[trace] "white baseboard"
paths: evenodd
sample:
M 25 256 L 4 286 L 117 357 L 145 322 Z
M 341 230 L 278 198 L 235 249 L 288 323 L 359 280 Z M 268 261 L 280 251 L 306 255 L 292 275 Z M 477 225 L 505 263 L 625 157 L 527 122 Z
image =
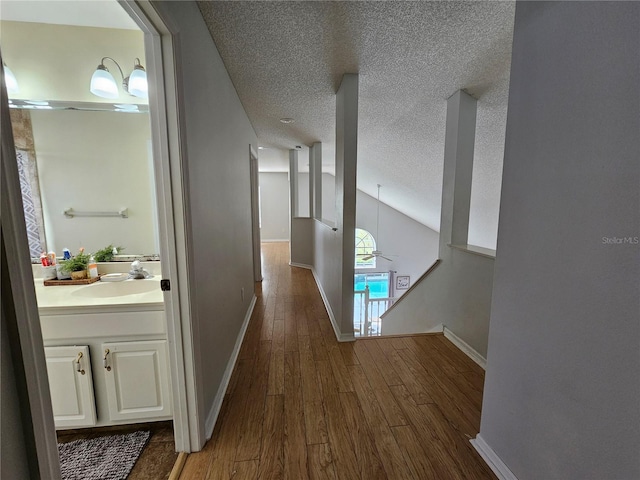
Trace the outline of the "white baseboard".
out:
M 205 428 L 205 433 L 207 441 L 211 438 L 224 398 L 233 370 L 236 364 L 237 358 L 253 312 L 258 297 L 254 295 L 247 312 L 230 358 L 227 364 L 223 377 L 212 406 L 206 419 Z
M 314 268 L 311 268 L 312 273 L 317 286 L 324 304 L 336 336 L 337 340 L 340 342 L 348 342 L 355 341 L 355 337 L 353 333 L 349 334 L 343 334 L 340 329 L 338 325 L 330 304 L 320 281 Z
M 261 237 L 261 243 L 276 243 L 289 242 L 289 238 L 281 239 L 262 239 Z
M 289 262 L 289 265 L 294 267 L 303 268 L 311 270 L 313 270 L 313 268 L 311 265 L 303 264 L 295 262 Z
M 517 478 L 497 455 L 494 451 L 483 439 L 479 433 L 475 439 L 471 439 L 470 442 L 494 473 L 495 473 L 499 480 L 518 480 Z
M 486 370 L 486 359 L 483 357 L 474 349 L 463 340 L 455 334 L 445 326 L 443 329 L 445 337 L 453 343 L 470 358 L 482 368 Z

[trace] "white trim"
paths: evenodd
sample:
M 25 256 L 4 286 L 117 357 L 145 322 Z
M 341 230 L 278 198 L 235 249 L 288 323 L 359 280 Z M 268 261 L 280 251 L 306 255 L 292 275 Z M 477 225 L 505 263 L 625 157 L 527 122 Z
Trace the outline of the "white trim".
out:
M 287 238 L 285 239 L 261 239 L 261 243 L 274 243 L 289 242 L 289 239 Z
M 486 248 L 473 245 L 462 245 L 446 244 L 451 248 L 459 250 L 468 253 L 488 258 L 495 260 L 496 254 L 496 250 Z
M 475 439 L 471 439 L 470 442 L 498 478 L 500 480 L 518 480 L 517 478 L 479 434 L 478 434 Z
M 448 339 L 483 369 L 486 370 L 486 364 L 487 362 L 485 358 L 463 340 L 455 334 L 445 326 L 443 328 L 444 336 Z
M 313 270 L 313 267 L 310 265 L 294 262 L 289 262 L 289 266 Z
M 240 350 L 258 297 L 254 295 L 248 309 L 240 331 L 237 338 L 233 351 L 229 360 L 212 406 L 206 419 L 205 428 L 205 432 L 207 440 L 211 438 L 224 398 L 232 374 L 235 367 Z
M 259 177 L 258 154 L 250 143 L 249 163 L 250 177 L 251 199 L 252 236 L 253 262 L 254 282 L 260 282 L 263 280 L 262 269 L 261 241 L 260 221 L 260 194 Z
M 14 361 L 23 363 L 23 369 L 14 364 L 17 388 L 21 397 L 26 402 L 24 415 L 20 422 L 25 433 L 26 461 L 31 464 L 31 475 L 46 479 L 57 480 L 61 478 L 56 437 L 41 329 L 29 252 L 20 185 L 8 104 L 3 74 L 0 72 L 2 79 L 0 86 L 0 121 L 1 137 L 0 194 L 0 221 L 6 256 L 8 279 L 11 286 L 9 298 L 2 298 L 2 302 L 13 303 L 14 315 L 8 314 L 5 321 L 17 330 L 17 350 Z M 3 295 L 9 290 L 5 287 Z M 25 377 L 19 380 L 18 375 Z M 24 381 L 23 388 L 20 380 Z
M 336 319 L 331 307 L 328 299 L 317 274 L 314 268 L 311 268 L 312 273 L 317 286 L 324 304 L 338 342 L 348 342 L 355 341 L 355 337 L 353 333 L 341 333 L 340 328 L 338 327 Z
M 160 254 L 166 260 L 162 262 L 162 276 L 172 280 L 172 289 L 164 294 L 164 303 L 169 351 L 175 446 L 177 451 L 189 452 L 198 449 L 202 435 L 198 417 L 191 331 L 191 314 L 189 300 L 189 279 L 187 269 L 187 246 L 185 237 L 186 219 L 182 188 L 184 173 L 181 162 L 179 114 L 175 107 L 177 102 L 176 81 L 179 66 L 174 57 L 174 44 L 178 39 L 148 1 L 119 0 L 120 5 L 132 17 L 144 34 L 146 68 L 154 82 L 154 94 L 149 98 L 152 141 L 159 224 Z

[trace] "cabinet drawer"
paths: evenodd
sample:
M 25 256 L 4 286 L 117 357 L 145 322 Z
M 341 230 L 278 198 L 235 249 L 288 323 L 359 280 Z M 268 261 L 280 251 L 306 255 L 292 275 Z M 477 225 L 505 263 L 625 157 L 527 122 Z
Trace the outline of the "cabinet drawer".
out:
M 151 311 L 123 312 L 105 313 L 90 313 L 71 315 L 60 315 L 42 316 L 40 322 L 44 341 L 54 341 L 72 338 L 80 338 L 85 339 L 101 337 L 117 337 L 143 335 L 166 335 L 164 310 L 153 310 Z

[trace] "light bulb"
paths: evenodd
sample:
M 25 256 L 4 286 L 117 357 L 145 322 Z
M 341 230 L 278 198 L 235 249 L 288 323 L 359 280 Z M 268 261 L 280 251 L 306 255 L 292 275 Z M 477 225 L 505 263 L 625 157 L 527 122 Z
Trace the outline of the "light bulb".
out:
M 114 99 L 119 97 L 116 81 L 103 64 L 98 66 L 91 79 L 90 92 L 95 95 L 104 98 Z
M 145 69 L 141 66 L 138 59 L 136 59 L 134 69 L 130 75 L 128 81 L 128 92 L 132 95 L 145 99 L 148 99 L 148 88 L 147 77 Z
M 14 94 L 19 92 L 19 88 L 17 80 L 15 76 L 9 67 L 3 63 L 6 86 L 8 94 Z

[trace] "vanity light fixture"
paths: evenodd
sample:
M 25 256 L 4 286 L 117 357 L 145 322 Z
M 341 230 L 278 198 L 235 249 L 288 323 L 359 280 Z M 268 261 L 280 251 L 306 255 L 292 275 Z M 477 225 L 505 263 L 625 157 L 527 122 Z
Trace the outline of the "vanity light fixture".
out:
M 105 60 L 111 60 L 117 67 L 123 80 L 122 85 L 124 90 L 131 95 L 144 99 L 148 99 L 148 89 L 146 73 L 138 58 L 135 59 L 133 72 L 127 77 L 124 77 L 123 71 L 118 63 L 110 57 L 104 57 L 91 78 L 90 91 L 95 95 L 104 98 L 114 99 L 119 97 L 117 84 L 113 76 L 104 64 Z
M 17 80 L 15 76 L 9 67 L 3 62 L 4 73 L 6 86 L 8 94 L 14 94 L 19 92 L 19 88 Z

